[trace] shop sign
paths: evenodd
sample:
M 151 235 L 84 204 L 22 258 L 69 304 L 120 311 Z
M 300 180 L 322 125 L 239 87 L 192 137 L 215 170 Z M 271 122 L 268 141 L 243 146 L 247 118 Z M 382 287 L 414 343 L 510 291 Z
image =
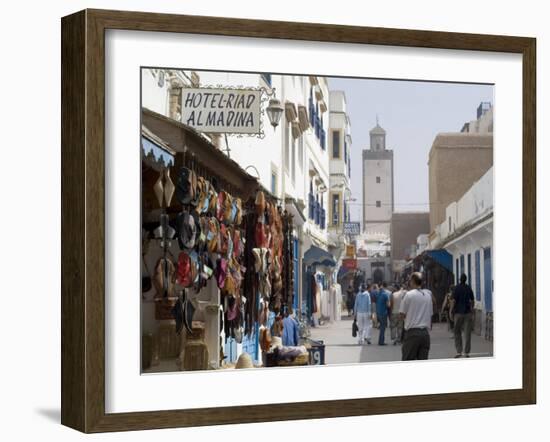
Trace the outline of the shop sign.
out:
M 343 267 L 347 269 L 357 269 L 357 260 L 355 259 L 343 259 L 342 264 Z
M 261 130 L 261 108 L 262 90 L 257 90 L 222 88 L 183 88 L 182 93 L 182 122 L 198 131 L 212 133 L 243 134 L 259 134 Z
M 360 233 L 360 223 L 358 222 L 345 222 L 343 225 L 343 234 L 352 235 L 359 235 Z

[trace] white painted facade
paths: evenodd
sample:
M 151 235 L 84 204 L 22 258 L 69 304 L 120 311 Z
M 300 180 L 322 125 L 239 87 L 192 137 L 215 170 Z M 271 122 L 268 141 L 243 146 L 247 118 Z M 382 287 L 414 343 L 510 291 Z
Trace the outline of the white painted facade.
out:
M 429 249 L 445 248 L 453 257 L 453 266 L 456 284 L 462 273 L 466 274 L 470 285 L 475 294 L 476 324 L 476 331 L 482 335 L 485 330 L 487 314 L 494 312 L 493 290 L 493 168 L 490 168 L 459 200 L 450 204 L 446 210 L 446 220 L 437 226 L 431 238 Z
M 349 221 L 351 190 L 350 184 L 351 158 L 351 123 L 346 108 L 346 97 L 344 91 L 330 91 L 330 128 L 328 138 L 328 145 L 330 180 L 328 220 L 329 244 L 334 255 L 340 262 L 343 257 L 347 240 L 343 234 L 343 223 Z
M 264 137 L 243 136 L 203 134 L 253 176 L 257 176 L 262 185 L 281 200 L 286 202 L 286 207 L 294 214 L 295 233 L 298 243 L 298 259 L 295 280 L 300 308 L 303 294 L 302 267 L 304 253 L 313 245 L 329 251 L 328 224 L 329 218 L 328 213 L 330 178 L 328 146 L 330 94 L 327 81 L 324 77 L 252 74 L 223 72 L 165 71 L 166 82 L 159 81 L 158 72 L 146 68 L 142 72 L 142 105 L 149 109 L 180 121 L 182 116 L 174 102 L 174 95 L 178 95 L 180 87 L 211 87 L 262 88 L 280 101 L 285 110 L 277 127 L 272 127 L 266 114 L 262 114 Z M 333 269 L 324 269 L 328 281 Z M 263 105 L 264 111 L 268 104 L 267 99 Z

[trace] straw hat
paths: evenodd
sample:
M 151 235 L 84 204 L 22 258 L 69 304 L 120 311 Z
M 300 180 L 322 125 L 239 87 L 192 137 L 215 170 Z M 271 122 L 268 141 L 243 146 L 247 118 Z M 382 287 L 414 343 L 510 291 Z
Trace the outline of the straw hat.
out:
M 238 369 L 254 368 L 253 364 L 252 359 L 248 353 L 244 352 L 239 356 L 235 368 Z

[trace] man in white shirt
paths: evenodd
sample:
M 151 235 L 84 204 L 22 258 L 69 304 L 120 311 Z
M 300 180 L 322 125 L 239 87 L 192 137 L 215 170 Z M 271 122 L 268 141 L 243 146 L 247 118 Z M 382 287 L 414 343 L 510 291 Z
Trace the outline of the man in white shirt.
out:
M 431 330 L 432 323 L 433 307 L 432 294 L 430 290 L 422 289 L 422 273 L 416 272 L 411 275 L 409 282 L 410 289 L 404 296 L 401 301 L 399 313 L 404 321 L 405 336 L 402 347 L 402 360 L 423 360 L 428 359 L 430 344 L 430 337 L 429 330 Z

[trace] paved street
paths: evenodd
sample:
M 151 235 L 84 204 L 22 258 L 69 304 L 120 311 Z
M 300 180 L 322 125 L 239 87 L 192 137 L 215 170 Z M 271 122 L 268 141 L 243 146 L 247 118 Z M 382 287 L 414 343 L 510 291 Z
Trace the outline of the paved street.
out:
M 344 315 L 341 321 L 329 323 L 318 327 L 311 328 L 311 338 L 317 340 L 323 340 L 325 344 L 325 364 L 339 364 L 363 362 L 376 362 L 401 360 L 401 347 L 392 345 L 390 338 L 390 330 L 386 328 L 386 346 L 377 345 L 379 329 L 372 329 L 372 344 L 359 346 L 356 339 L 351 334 L 352 320 Z M 455 354 L 454 341 L 445 323 L 438 323 L 433 325 L 431 333 L 431 345 L 429 359 L 438 359 L 453 358 Z M 472 333 L 472 346 L 471 357 L 483 357 L 492 356 L 492 342 L 486 341 L 483 337 Z

